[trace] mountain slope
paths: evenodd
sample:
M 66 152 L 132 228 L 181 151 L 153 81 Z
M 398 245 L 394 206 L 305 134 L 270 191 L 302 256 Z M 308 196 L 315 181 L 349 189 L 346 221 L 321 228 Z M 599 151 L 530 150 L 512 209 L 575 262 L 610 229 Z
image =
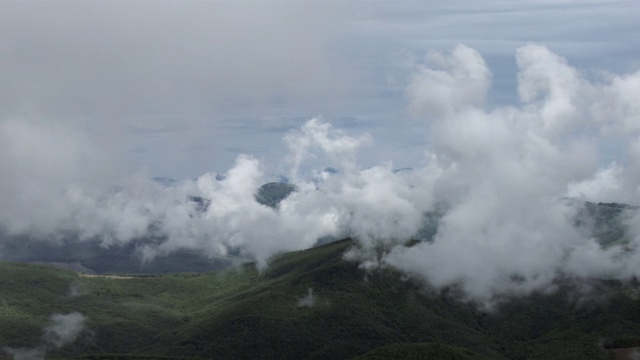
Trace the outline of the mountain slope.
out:
M 202 272 L 227 269 L 250 260 L 237 256 L 239 249 L 232 249 L 231 253 L 236 255 L 210 257 L 197 250 L 180 250 L 164 256 L 159 256 L 148 262 L 143 262 L 140 251 L 145 245 L 154 244 L 164 241 L 162 236 L 155 236 L 151 233 L 127 244 L 105 248 L 97 241 L 80 241 L 74 234 L 67 234 L 56 241 L 44 238 L 34 238 L 23 235 L 10 235 L 0 230 L 0 259 L 9 261 L 47 263 L 64 268 L 79 270 L 100 274 L 117 273 L 142 274 L 165 274 L 181 272 Z M 582 202 L 576 200 L 576 204 L 580 209 L 574 221 L 577 228 L 587 237 L 596 238 L 603 247 L 625 245 L 629 240 L 626 223 L 637 214 L 638 207 L 623 204 Z M 295 186 L 287 183 L 269 183 L 263 185 L 256 194 L 256 200 L 277 210 L 278 204 L 295 190 Z M 424 214 L 422 227 L 414 236 L 415 241 L 432 241 L 437 232 L 440 219 L 447 211 L 446 205 L 440 203 L 435 209 Z M 187 199 L 193 207 L 199 211 L 205 211 L 211 200 L 193 196 Z M 316 240 L 316 245 L 326 244 L 338 240 L 332 236 L 324 236 Z
M 313 249 L 285 254 L 276 258 L 264 273 L 258 273 L 252 264 L 221 273 L 183 274 L 126 278 L 83 277 L 74 272 L 38 265 L 0 262 L 0 348 L 33 348 L 42 343 L 42 331 L 52 313 L 80 312 L 87 318 L 85 328 L 74 342 L 59 349 L 51 349 L 49 356 L 67 357 L 85 354 L 116 354 L 214 358 L 349 359 L 383 346 L 400 343 L 439 343 L 494 359 L 607 359 L 613 354 L 601 346 L 628 347 L 637 345 L 640 338 L 640 302 L 627 295 L 629 288 L 616 284 L 604 284 L 599 301 L 579 297 L 569 286 L 553 295 L 537 295 L 507 301 L 492 313 L 483 312 L 457 300 L 451 292 L 435 292 L 390 270 L 379 271 L 369 274 L 357 268 L 358 264 L 342 260 L 342 253 L 355 243 L 348 239 Z
M 489 358 L 465 349 L 458 348 L 436 343 L 406 343 L 404 344 L 394 344 L 382 347 L 371 351 L 363 355 L 354 358 L 354 360 L 427 360 L 431 359 L 446 360 L 488 360 Z
M 365 274 L 357 269 L 357 264 L 343 261 L 341 254 L 352 244 L 349 240 L 310 250 L 288 254 L 277 259 L 260 278 L 261 284 L 234 298 L 221 314 L 219 309 L 210 310 L 193 324 L 163 338 L 158 342 L 168 344 L 178 338 L 177 343 L 165 346 L 170 354 L 186 353 L 184 347 L 194 348 L 200 353 L 225 358 L 253 349 L 252 358 L 342 358 L 354 356 L 388 343 L 417 341 L 418 337 L 412 333 L 431 333 L 428 339 L 436 341 L 454 341 L 461 345 L 469 345 L 493 353 L 492 347 L 484 347 L 489 342 L 470 320 L 475 312 L 471 307 L 453 303 L 449 308 L 453 310 L 446 317 L 429 310 L 422 301 L 419 288 L 400 281 L 395 274 L 382 273 L 364 278 Z M 310 287 L 315 297 L 313 307 L 300 306 L 300 299 L 309 294 Z M 450 327 L 450 332 L 434 331 L 437 326 Z M 398 303 L 399 294 L 407 296 L 404 303 Z

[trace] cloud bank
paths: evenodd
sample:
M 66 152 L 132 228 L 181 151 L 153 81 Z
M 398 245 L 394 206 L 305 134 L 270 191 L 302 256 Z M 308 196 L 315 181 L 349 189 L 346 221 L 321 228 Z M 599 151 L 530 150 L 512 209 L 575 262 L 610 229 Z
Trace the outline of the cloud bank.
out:
M 638 198 L 637 162 L 633 161 L 635 140 L 630 141 L 628 166 L 609 164 L 602 168 L 599 159 L 599 140 L 613 128 L 620 135 L 638 137 L 637 130 L 627 125 L 638 113 L 628 97 L 638 83 L 640 73 L 612 77 L 601 83 L 591 83 L 563 59 L 542 46 L 531 44 L 517 50 L 519 105 L 488 109 L 482 104 L 491 81 L 490 72 L 480 54 L 466 46 L 458 46 L 449 54 L 430 55 L 426 64 L 417 70 L 407 91 L 411 107 L 417 113 L 430 116 L 434 152 L 445 167 L 442 175 L 433 186 L 439 200 L 448 204 L 450 210 L 442 217 L 434 242 L 419 244 L 411 248 L 397 247 L 384 258 L 385 263 L 423 278 L 436 287 L 459 285 L 468 297 L 487 301 L 497 294 L 524 294 L 534 291 L 553 291 L 555 280 L 562 276 L 582 278 L 625 278 L 637 274 L 636 252 L 615 248 L 603 249 L 592 239 L 584 237 L 574 225 L 577 208 L 568 196 L 595 200 L 606 190 L 610 200 L 636 203 Z M 638 240 L 635 236 L 627 248 L 634 249 Z
M 558 278 L 590 278 L 625 279 L 638 275 L 638 230 L 633 226 L 630 242 L 624 247 L 604 248 L 573 225 L 578 209 L 575 199 L 640 203 L 640 107 L 636 100 L 640 90 L 640 72 L 590 79 L 542 45 L 527 44 L 516 51 L 519 104 L 491 107 L 485 104 L 493 76 L 484 58 L 475 50 L 461 44 L 448 53 L 431 52 L 415 70 L 405 89 L 410 111 L 418 120 L 429 123 L 429 146 L 425 149 L 424 166 L 397 173 L 390 162 L 363 169 L 357 155 L 374 145 L 370 134 L 355 135 L 336 128 L 319 117 L 288 133 L 284 140 L 288 155 L 281 165 L 298 188 L 275 209 L 259 204 L 254 195 L 260 186 L 274 178 L 261 159 L 250 155 L 239 155 L 233 167 L 223 174 L 209 173 L 164 187 L 144 175 L 115 171 L 117 161 L 90 134 L 77 127 L 56 127 L 32 121 L 7 120 L 0 122 L 0 157 L 1 180 L 0 228 L 8 235 L 28 235 L 46 241 L 96 241 L 106 247 L 135 243 L 145 260 L 182 249 L 194 249 L 213 256 L 238 252 L 256 259 L 262 268 L 275 253 L 312 247 L 319 238 L 352 236 L 358 240 L 361 249 L 350 254 L 369 269 L 387 265 L 425 280 L 437 289 L 456 285 L 468 299 L 486 302 L 500 296 L 552 290 Z M 403 245 L 421 230 L 427 212 L 446 208 L 433 239 L 408 247 Z M 627 141 L 628 147 L 624 163 L 602 163 L 603 144 L 607 141 Z M 193 196 L 206 199 L 206 208 L 194 201 Z

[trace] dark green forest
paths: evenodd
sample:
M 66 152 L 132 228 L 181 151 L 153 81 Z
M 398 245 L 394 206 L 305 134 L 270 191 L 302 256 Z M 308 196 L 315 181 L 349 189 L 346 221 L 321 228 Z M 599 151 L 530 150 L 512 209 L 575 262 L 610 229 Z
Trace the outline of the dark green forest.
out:
M 262 273 L 245 261 L 213 263 L 226 269 L 211 271 L 213 265 L 197 254 L 178 254 L 142 268 L 125 248 L 102 253 L 88 245 L 71 254 L 47 244 L 15 248 L 17 261 L 0 261 L 0 359 L 9 358 L 14 349 L 37 349 L 48 358 L 107 359 L 499 359 L 605 359 L 624 358 L 636 347 L 640 347 L 640 307 L 638 282 L 594 281 L 578 284 L 570 279 L 558 280 L 557 291 L 502 299 L 490 310 L 461 300 L 455 288 L 435 289 L 388 268 L 367 272 L 359 268 L 359 263 L 343 260 L 343 253 L 358 243 L 349 238 L 306 250 L 276 256 Z M 585 203 L 574 223 L 588 235 L 596 237 L 603 247 L 624 246 L 628 242 L 624 218 L 638 209 L 627 205 Z M 81 313 L 86 320 L 77 338 L 61 347 L 43 347 L 43 331 L 48 325 L 52 315 L 73 313 Z M 435 212 L 425 214 L 425 226 L 408 246 L 423 241 L 431 241 L 446 207 L 439 207 Z M 274 201 L 275 208 L 294 188 L 264 186 L 261 201 Z M 37 258 L 38 254 L 48 256 L 46 264 L 25 263 L 20 256 Z M 66 261 L 64 269 L 48 265 L 56 261 Z M 120 274 L 111 277 L 94 273 Z M 5 249 L 11 249 L 11 242 L 5 242 Z
M 252 264 L 222 272 L 177 274 L 157 276 L 134 276 L 129 278 L 84 277 L 75 272 L 41 265 L 0 262 L 0 344 L 5 348 L 34 348 L 41 342 L 42 331 L 52 313 L 81 312 L 88 320 L 74 343 L 49 351 L 49 358 L 122 359 L 174 358 L 244 359 L 351 359 L 405 358 L 492 359 L 612 359 L 613 349 L 640 346 L 640 303 L 633 294 L 638 284 L 595 283 L 599 296 L 592 298 L 567 285 L 557 292 L 505 300 L 492 311 L 482 311 L 445 291 L 436 291 L 389 270 L 366 273 L 355 263 L 343 260 L 342 253 L 356 243 L 346 239 L 309 250 L 285 254 L 274 259 L 266 271 L 260 274 Z M 302 301 L 310 292 L 314 295 L 311 302 Z

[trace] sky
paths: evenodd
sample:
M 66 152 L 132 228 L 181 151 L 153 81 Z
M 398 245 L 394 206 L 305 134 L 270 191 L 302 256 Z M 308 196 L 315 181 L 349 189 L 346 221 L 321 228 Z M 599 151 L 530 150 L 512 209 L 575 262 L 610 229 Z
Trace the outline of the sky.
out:
M 640 230 L 637 215 L 624 219 L 630 229 L 627 247 L 602 248 L 585 230 L 574 226 L 582 201 L 640 203 L 640 3 L 629 1 L 452 1 L 445 4 L 420 1 L 126 1 L 2 1 L 0 19 L 0 234 L 50 242 L 93 241 L 105 247 L 135 244 L 142 262 L 186 248 L 214 257 L 237 253 L 255 259 L 262 270 L 276 253 L 309 248 L 321 238 L 355 237 L 359 245 L 344 255 L 368 271 L 386 267 L 396 268 L 437 288 L 458 285 L 465 299 L 487 305 L 502 296 L 553 290 L 557 278 L 627 280 L 640 275 Z M 258 203 L 253 195 L 263 183 L 285 176 L 298 188 L 274 210 Z M 443 213 L 434 240 L 406 247 L 434 210 Z M 208 209 L 200 210 L 190 197 L 199 196 L 210 201 Z M 151 180 L 160 175 L 178 180 L 168 185 Z M 139 242 L 152 234 L 157 241 Z
M 420 165 L 423 147 L 429 142 L 428 124 L 408 112 L 405 86 L 412 71 L 430 51 L 446 51 L 461 43 L 479 51 L 486 59 L 494 75 L 488 104 L 517 103 L 515 49 L 530 42 L 538 43 L 567 58 L 572 64 L 593 78 L 607 72 L 627 72 L 637 68 L 640 49 L 637 21 L 640 9 L 635 1 L 473 1 L 267 1 L 106 1 L 2 1 L 0 71 L 0 117 L 77 128 L 108 152 L 120 151 L 118 158 L 133 170 L 142 169 L 152 176 L 194 178 L 208 171 L 225 172 L 241 152 L 259 156 L 276 168 L 285 150 L 281 136 L 319 115 L 339 128 L 369 131 L 376 140 L 376 146 L 364 155 L 367 165 L 390 160 L 399 168 Z

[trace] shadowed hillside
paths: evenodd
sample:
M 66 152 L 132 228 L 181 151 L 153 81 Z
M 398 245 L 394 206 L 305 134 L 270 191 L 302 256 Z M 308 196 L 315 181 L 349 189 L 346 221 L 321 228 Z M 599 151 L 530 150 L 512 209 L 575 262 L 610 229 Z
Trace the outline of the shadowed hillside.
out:
M 458 356 L 451 359 L 487 357 L 495 359 L 607 359 L 614 355 L 609 349 L 634 346 L 640 338 L 640 302 L 629 296 L 630 285 L 601 284 L 598 300 L 582 296 L 568 286 L 553 295 L 535 295 L 525 298 L 507 300 L 490 314 L 455 299 L 454 292 L 436 293 L 387 269 L 368 274 L 358 268 L 358 264 L 342 260 L 342 254 L 354 243 L 348 239 L 313 249 L 285 254 L 274 259 L 266 271 L 260 275 L 251 264 L 221 273 L 140 276 L 129 279 L 82 277 L 75 272 L 33 264 L 0 263 L 0 345 L 5 348 L 34 348 L 42 342 L 42 333 L 51 314 L 78 312 L 86 317 L 85 326 L 73 343 L 48 351 L 51 357 L 83 356 L 87 358 L 136 358 L 168 356 L 226 359 L 242 358 L 263 359 L 349 359 L 387 345 L 402 343 L 434 343 L 428 349 Z M 367 354 L 364 359 L 392 352 L 400 354 L 426 349 L 396 345 Z
M 146 245 L 162 242 L 162 237 L 149 235 L 123 245 L 104 247 L 96 241 L 79 241 L 76 236 L 69 234 L 56 241 L 48 239 L 35 239 L 28 236 L 11 236 L 0 231 L 0 259 L 8 261 L 46 263 L 63 268 L 97 274 L 120 273 L 147 274 L 165 274 L 187 272 L 202 272 L 227 269 L 249 261 L 239 255 L 239 249 L 232 249 L 227 256 L 210 257 L 197 250 L 181 250 L 143 262 L 140 250 Z M 637 207 L 623 204 L 580 202 L 580 209 L 574 223 L 583 232 L 585 237 L 595 237 L 603 247 L 622 245 L 628 242 L 626 220 L 638 211 Z M 296 190 L 294 185 L 283 183 L 267 183 L 260 187 L 255 196 L 257 201 L 264 205 L 277 209 L 279 203 Z M 439 204 L 434 210 L 423 214 L 423 225 L 414 236 L 415 241 L 432 241 L 437 232 L 440 219 L 447 211 L 447 205 Z M 200 211 L 205 211 L 211 200 L 198 197 L 189 197 L 190 204 Z M 332 236 L 324 236 L 315 241 L 318 246 L 338 240 Z
M 417 343 L 413 344 L 394 344 L 382 347 L 371 351 L 363 355 L 354 358 L 354 360 L 426 360 L 430 359 L 449 360 L 488 360 L 489 358 L 468 350 L 435 343 Z

